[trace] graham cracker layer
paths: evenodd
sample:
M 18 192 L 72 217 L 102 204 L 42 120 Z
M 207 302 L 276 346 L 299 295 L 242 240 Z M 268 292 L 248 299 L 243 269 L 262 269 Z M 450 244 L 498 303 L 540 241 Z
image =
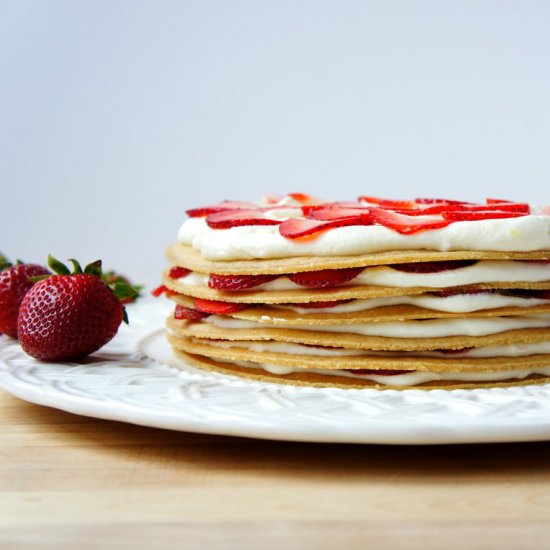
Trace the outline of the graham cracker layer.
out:
M 318 301 L 326 301 L 356 299 L 368 299 L 372 298 L 421 294 L 427 292 L 441 291 L 443 288 L 429 287 L 393 287 L 366 285 L 358 285 L 342 286 L 323 289 L 310 289 L 306 288 L 293 290 L 268 291 L 259 289 L 258 290 L 225 292 L 205 286 L 195 285 L 187 285 L 169 277 L 167 269 L 163 275 L 163 283 L 167 288 L 180 294 L 203 299 L 241 303 L 279 304 L 284 303 L 304 303 Z M 543 290 L 550 289 L 550 282 L 520 282 L 481 283 L 464 287 L 470 289 L 514 289 Z M 462 287 L 451 287 L 458 289 Z
M 411 388 L 428 390 L 433 389 L 468 389 L 484 387 L 504 387 L 535 384 L 542 384 L 550 382 L 550 377 L 539 375 L 532 375 L 522 379 L 513 380 L 502 382 L 475 382 L 447 381 L 429 382 L 411 386 L 391 386 L 379 384 L 368 380 L 338 376 L 332 376 L 313 373 L 302 372 L 283 375 L 274 375 L 262 369 L 243 367 L 210 359 L 206 357 L 187 353 L 176 349 L 176 354 L 189 363 L 199 368 L 227 375 L 231 375 L 262 382 L 285 384 L 296 386 L 331 387 L 337 387 L 345 389 L 361 389 L 365 388 L 402 390 Z
M 470 372 L 493 372 L 523 369 L 531 369 L 543 367 L 550 367 L 550 355 L 536 355 L 517 357 L 491 357 L 487 358 L 447 357 L 416 357 L 412 356 L 402 357 L 386 357 L 370 355 L 360 356 L 329 356 L 300 355 L 267 351 L 261 352 L 238 347 L 221 348 L 209 344 L 208 340 L 198 341 L 183 337 L 179 338 L 168 334 L 168 340 L 174 348 L 191 354 L 233 361 L 243 361 L 295 368 L 333 370 L 351 369 L 396 370 L 405 370 L 429 372 L 451 372 L 455 373 Z
M 238 319 L 262 323 L 268 319 L 270 324 L 291 324 L 297 326 L 313 326 L 343 324 L 358 324 L 368 322 L 385 322 L 420 319 L 489 317 L 502 316 L 517 316 L 550 313 L 550 300 L 547 304 L 528 307 L 509 307 L 464 313 L 458 312 L 444 312 L 408 305 L 385 306 L 357 312 L 326 313 L 317 313 L 313 308 L 307 313 L 300 313 L 292 310 L 259 305 L 254 305 L 243 310 L 227 315 Z M 194 299 L 183 295 L 175 295 L 170 297 L 175 303 L 190 308 L 194 308 Z
M 201 254 L 190 246 L 179 243 L 174 243 L 166 250 L 166 257 L 172 264 L 203 273 L 256 275 L 261 274 L 282 274 L 329 269 L 382 265 L 398 263 L 437 261 L 470 259 L 475 260 L 545 260 L 550 259 L 550 251 L 520 252 L 466 251 L 458 251 L 440 252 L 427 250 L 395 251 L 382 252 L 352 256 L 309 256 L 289 258 L 222 261 L 211 261 L 203 258 Z
M 453 336 L 434 338 L 396 338 L 343 333 L 335 333 L 310 330 L 300 330 L 292 328 L 266 328 L 262 327 L 250 329 L 221 328 L 208 323 L 190 323 L 169 317 L 166 324 L 172 331 L 176 337 L 191 337 L 220 340 L 263 341 L 273 341 L 305 344 L 338 348 L 358 349 L 378 351 L 422 351 L 442 349 L 461 349 L 469 347 L 478 347 L 502 345 L 518 343 L 536 343 L 550 340 L 550 328 L 539 328 L 519 329 L 483 336 Z

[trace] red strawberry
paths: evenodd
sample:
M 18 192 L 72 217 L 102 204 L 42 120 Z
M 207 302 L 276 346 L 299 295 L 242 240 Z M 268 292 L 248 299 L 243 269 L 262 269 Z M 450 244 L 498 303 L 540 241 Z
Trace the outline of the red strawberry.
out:
M 407 209 L 391 208 L 390 210 L 395 213 L 407 215 L 411 216 L 432 215 L 437 215 L 449 209 L 449 205 L 440 204 L 436 205 L 423 207 L 412 209 Z
M 363 271 L 362 267 L 357 268 L 331 269 L 291 274 L 287 277 L 296 284 L 310 288 L 324 288 L 339 285 L 349 281 L 353 279 Z
M 305 309 L 315 309 L 335 307 L 336 306 L 345 303 L 347 303 L 351 300 L 335 300 L 333 301 L 326 301 L 312 302 L 297 304 L 293 304 L 297 307 Z
M 463 268 L 478 262 L 475 260 L 451 260 L 447 261 L 420 262 L 410 263 L 392 264 L 387 266 L 397 270 L 409 273 L 432 273 Z
M 487 198 L 486 201 L 487 204 L 504 203 L 512 203 L 515 201 L 505 200 L 503 199 Z
M 211 228 L 218 229 L 227 229 L 238 226 L 251 225 L 277 225 L 281 223 L 281 221 L 265 217 L 264 210 L 260 209 L 254 210 L 231 210 L 210 214 L 207 216 L 206 221 Z M 272 207 L 266 210 L 273 210 L 273 207 Z
M 400 208 L 404 209 L 415 208 L 416 204 L 412 201 L 408 200 L 393 200 L 370 196 L 360 196 L 359 201 L 367 202 L 371 204 L 375 204 L 382 208 Z
M 348 218 L 356 218 L 360 216 L 366 224 L 370 221 L 370 207 L 360 206 L 349 208 L 335 207 L 329 206 L 320 208 L 310 211 L 308 216 L 310 219 L 330 221 L 331 220 L 336 220 Z
M 416 198 L 415 201 L 418 204 L 437 204 L 450 205 L 469 204 L 473 204 L 462 201 L 453 200 L 437 198 Z
M 100 261 L 90 264 L 83 270 L 75 260 L 70 260 L 74 267 L 72 274 L 65 265 L 50 257 L 48 264 L 57 274 L 48 277 L 36 283 L 24 297 L 19 313 L 18 322 L 19 339 L 24 352 L 40 360 L 57 361 L 82 358 L 99 349 L 114 337 L 121 322 L 126 319 L 125 310 L 120 300 L 135 294 L 135 290 L 122 283 L 116 283 L 114 291 L 103 281 Z
M 358 225 L 370 225 L 370 215 L 361 214 L 354 217 L 350 217 L 338 218 L 334 220 L 325 221 L 296 218 L 290 218 L 284 221 L 279 227 L 279 231 L 282 236 L 289 239 L 295 239 L 309 236 L 319 232 L 333 228 Z
M 151 291 L 151 295 L 155 297 L 159 297 L 163 294 L 166 294 L 167 297 L 174 296 L 178 294 L 179 293 L 170 289 L 166 286 L 164 285 L 160 285 Z
M 208 281 L 208 287 L 216 289 L 229 291 L 244 290 L 252 288 L 271 281 L 279 277 L 279 275 L 225 275 L 211 274 Z
M 442 217 L 449 221 L 473 221 L 491 219 L 513 218 L 526 216 L 528 213 L 508 211 L 479 211 L 458 210 L 454 211 L 442 212 Z
M 424 230 L 442 228 L 452 223 L 448 220 L 434 218 L 427 220 L 400 214 L 377 208 L 371 208 L 372 220 L 377 224 L 382 225 L 403 234 L 412 234 Z
M 190 274 L 191 272 L 192 271 L 184 267 L 179 266 L 175 266 L 170 269 L 169 273 L 169 277 L 173 279 L 178 279 L 186 276 Z
M 194 305 L 196 310 L 205 313 L 210 314 L 223 315 L 233 313 L 249 307 L 247 304 L 243 304 L 228 302 L 203 299 L 196 299 Z
M 528 214 L 530 211 L 530 206 L 526 203 L 497 203 L 493 204 L 476 205 L 464 204 L 447 205 L 446 211 L 452 212 L 456 211 L 475 212 L 488 212 L 492 211 L 505 212 L 515 212 Z
M 160 297 L 162 294 L 167 293 L 168 293 L 169 289 L 164 285 L 160 285 L 151 291 L 152 296 L 156 297 Z
M 34 264 L 18 264 L 7 268 L 0 271 L 0 333 L 3 333 L 13 338 L 17 338 L 17 319 L 21 303 L 25 295 L 35 283 L 29 278 L 50 274 L 49 270 L 42 266 Z
M 288 196 L 300 203 L 306 205 L 313 205 L 322 203 L 323 201 L 313 196 L 307 194 L 301 193 L 289 193 Z
M 194 309 L 185 307 L 180 305 L 176 305 L 174 313 L 174 319 L 179 320 L 199 321 L 204 318 L 209 316 L 209 313 L 205 313 Z
M 303 213 L 307 216 L 310 212 L 321 209 L 330 209 L 334 208 L 351 209 L 364 209 L 369 208 L 364 203 L 356 202 L 333 202 L 329 203 L 324 203 L 312 205 L 302 205 L 301 208 Z
M 222 203 L 215 205 L 202 207 L 191 209 L 186 211 L 189 217 L 201 217 L 206 216 L 210 214 L 229 210 L 246 209 L 253 209 L 258 207 L 254 204 L 249 202 L 233 201 L 223 201 Z

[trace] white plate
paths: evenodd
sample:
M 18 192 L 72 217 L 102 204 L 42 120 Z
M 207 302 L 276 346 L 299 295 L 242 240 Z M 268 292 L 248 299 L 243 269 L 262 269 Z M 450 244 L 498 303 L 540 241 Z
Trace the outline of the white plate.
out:
M 550 385 L 537 385 L 504 389 L 379 391 L 370 389 L 353 390 L 304 388 L 255 382 L 199 371 L 173 357 L 161 331 L 168 308 L 166 302 L 146 300 L 130 308 L 130 327 L 123 326 L 113 341 L 83 363 L 42 363 L 29 358 L 13 340 L 0 335 L 0 386 L 10 393 L 28 401 L 83 415 L 175 430 L 271 439 L 325 442 L 412 444 L 530 441 L 550 439 Z

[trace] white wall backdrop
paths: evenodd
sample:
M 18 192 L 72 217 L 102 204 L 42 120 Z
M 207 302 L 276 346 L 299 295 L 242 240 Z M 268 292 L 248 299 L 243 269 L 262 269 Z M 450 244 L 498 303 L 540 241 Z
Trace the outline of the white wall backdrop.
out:
M 173 240 L 186 208 L 226 198 L 254 199 L 266 191 L 303 191 L 331 198 L 352 198 L 363 192 L 391 197 L 443 196 L 476 200 L 490 196 L 550 203 L 550 1 L 385 0 L 186 0 L 0 0 L 0 114 L 1 250 L 9 256 L 38 261 L 51 252 L 63 259 L 76 256 L 85 261 L 102 257 L 107 266 L 116 267 L 149 284 L 155 284 L 163 264 L 163 247 Z

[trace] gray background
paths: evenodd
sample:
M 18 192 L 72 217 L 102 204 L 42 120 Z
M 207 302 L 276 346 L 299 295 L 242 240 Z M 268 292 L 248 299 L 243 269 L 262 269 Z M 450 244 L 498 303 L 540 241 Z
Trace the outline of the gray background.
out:
M 490 196 L 549 203 L 550 149 L 550 1 L 283 1 L 111 1 L 0 1 L 0 174 L 2 201 L 0 249 L 10 256 L 39 261 L 50 252 L 63 259 L 76 256 L 87 262 L 101 256 L 108 267 L 115 267 L 152 286 L 163 266 L 163 248 L 174 239 L 186 208 L 227 198 L 255 199 L 265 191 L 303 191 L 329 198 L 350 199 L 362 193 L 391 197 L 440 196 L 478 200 Z

